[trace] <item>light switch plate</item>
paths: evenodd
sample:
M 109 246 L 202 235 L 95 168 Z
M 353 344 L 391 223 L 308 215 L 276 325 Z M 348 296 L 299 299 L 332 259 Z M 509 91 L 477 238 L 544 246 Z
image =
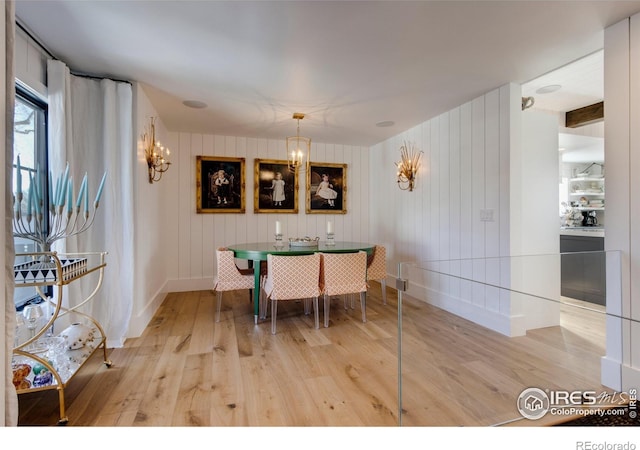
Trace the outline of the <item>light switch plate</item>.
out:
M 493 222 L 494 220 L 494 210 L 492 209 L 481 209 L 480 212 L 480 220 L 482 221 L 486 221 Z

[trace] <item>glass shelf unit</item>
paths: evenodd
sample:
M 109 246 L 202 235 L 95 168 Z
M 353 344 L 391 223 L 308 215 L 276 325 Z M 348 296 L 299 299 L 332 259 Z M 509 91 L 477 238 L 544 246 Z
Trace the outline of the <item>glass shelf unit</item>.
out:
M 104 365 L 111 368 L 112 362 L 107 358 L 106 336 L 102 327 L 98 321 L 83 311 L 82 307 L 92 300 L 101 287 L 104 275 L 106 252 L 77 253 L 35 252 L 16 254 L 16 261 L 22 261 L 14 266 L 15 288 L 35 288 L 40 298 L 39 302 L 31 302 L 38 314 L 31 315 L 24 312 L 30 305 L 26 305 L 22 311 L 16 311 L 16 327 L 12 361 L 13 381 L 17 394 L 47 390 L 58 390 L 60 411 L 59 425 L 65 425 L 68 421 L 65 410 L 64 391 L 67 385 L 93 354 L 102 348 Z M 95 282 L 95 286 L 90 294 L 73 306 L 63 306 L 63 287 L 90 275 L 94 274 L 91 283 Z M 70 330 L 72 326 L 84 332 L 82 341 L 74 344 L 62 336 L 65 330 Z M 45 292 L 47 286 L 51 286 L 56 290 L 55 295 L 49 296 Z M 55 330 L 66 324 L 70 325 L 57 335 Z

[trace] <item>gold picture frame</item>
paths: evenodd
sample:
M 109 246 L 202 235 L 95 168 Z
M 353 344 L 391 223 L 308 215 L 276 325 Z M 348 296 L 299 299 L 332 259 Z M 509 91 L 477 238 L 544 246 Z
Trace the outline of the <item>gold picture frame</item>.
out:
M 331 163 L 315 163 L 311 162 L 306 177 L 306 214 L 346 214 L 347 210 L 346 204 L 347 192 L 347 164 Z
M 197 213 L 245 213 L 245 158 L 206 156 L 196 156 L 196 207 Z
M 254 159 L 254 213 L 298 213 L 298 177 L 295 171 L 290 170 L 286 160 L 261 159 Z

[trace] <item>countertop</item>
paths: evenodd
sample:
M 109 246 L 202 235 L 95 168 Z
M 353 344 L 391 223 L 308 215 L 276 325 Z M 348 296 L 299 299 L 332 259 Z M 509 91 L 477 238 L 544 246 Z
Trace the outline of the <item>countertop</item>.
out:
M 571 236 L 605 237 L 604 227 L 561 227 L 560 231 L 560 235 Z

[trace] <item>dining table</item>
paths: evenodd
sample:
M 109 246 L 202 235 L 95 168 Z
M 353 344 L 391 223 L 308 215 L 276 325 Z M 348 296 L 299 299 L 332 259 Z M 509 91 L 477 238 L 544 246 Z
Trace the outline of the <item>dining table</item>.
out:
M 267 260 L 267 255 L 285 255 L 289 256 L 302 255 L 307 255 L 320 252 L 323 253 L 352 253 L 360 251 L 365 251 L 368 256 L 372 255 L 376 244 L 359 242 L 339 241 L 332 242 L 323 241 L 319 241 L 314 245 L 310 243 L 298 242 L 283 242 L 279 243 L 273 242 L 265 242 L 247 243 L 228 245 L 227 249 L 233 251 L 235 258 L 249 261 L 249 267 L 253 267 L 254 271 L 254 289 L 253 294 L 254 316 L 254 320 L 256 324 L 258 323 L 260 290 L 261 262 Z

